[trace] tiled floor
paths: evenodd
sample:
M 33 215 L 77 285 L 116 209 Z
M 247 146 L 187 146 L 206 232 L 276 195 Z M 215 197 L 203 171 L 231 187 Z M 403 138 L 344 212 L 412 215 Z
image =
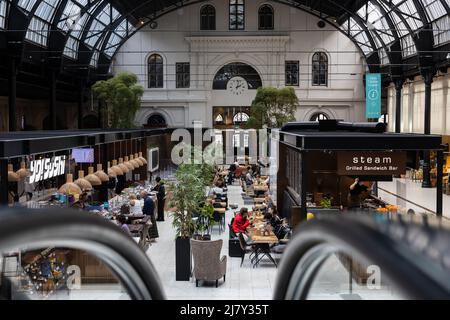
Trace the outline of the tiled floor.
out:
M 270 299 L 272 295 L 277 268 L 267 260 L 263 260 L 257 268 L 252 268 L 249 260 L 246 258 L 242 267 L 240 267 L 240 258 L 232 258 L 228 256 L 228 228 L 221 234 L 219 234 L 218 226 L 214 226 L 212 234 L 212 239 L 223 239 L 223 245 L 222 254 L 227 256 L 227 267 L 226 282 L 219 281 L 219 287 L 215 288 L 215 282 L 200 284 L 202 285 L 196 288 L 194 280 L 187 282 L 175 281 L 175 233 L 169 218 L 164 222 L 158 222 L 159 233 L 160 237 L 149 249 L 147 253 L 156 268 L 161 279 L 168 299 L 177 299 L 181 300 L 188 299 L 207 299 Z M 235 203 L 239 205 L 238 209 L 234 210 L 228 210 L 226 213 L 226 225 L 230 222 L 233 212 L 238 210 L 244 205 L 244 201 L 241 195 L 241 188 L 238 186 L 229 186 L 228 193 L 229 203 Z M 274 254 L 275 259 L 280 257 Z

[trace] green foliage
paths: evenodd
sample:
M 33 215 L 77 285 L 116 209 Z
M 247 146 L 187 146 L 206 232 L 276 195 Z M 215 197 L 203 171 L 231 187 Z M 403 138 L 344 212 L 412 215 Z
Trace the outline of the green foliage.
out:
M 141 104 L 141 100 L 144 90 L 142 86 L 138 85 L 138 79 L 135 74 L 127 72 L 122 72 L 110 79 L 98 81 L 91 87 L 94 94 L 100 101 L 106 105 L 104 117 L 108 119 L 108 127 L 113 128 L 134 128 L 135 126 L 134 120 L 136 113 L 139 109 Z
M 208 227 L 208 225 L 204 223 L 209 220 L 210 225 L 214 225 L 214 208 L 211 204 L 207 204 L 209 205 L 206 205 L 200 210 L 199 219 L 196 225 L 196 232 L 203 236 Z
M 324 197 L 320 202 L 320 206 L 324 208 L 328 208 L 327 209 L 332 207 L 332 203 L 333 197 Z
M 280 128 L 286 123 L 295 120 L 295 113 L 299 103 L 299 101 L 294 89 L 291 87 L 286 87 L 279 89 L 271 87 L 259 87 L 256 96 L 252 103 L 250 111 L 250 118 L 247 123 L 247 127 L 250 128 L 260 129 L 266 126 L 270 128 Z

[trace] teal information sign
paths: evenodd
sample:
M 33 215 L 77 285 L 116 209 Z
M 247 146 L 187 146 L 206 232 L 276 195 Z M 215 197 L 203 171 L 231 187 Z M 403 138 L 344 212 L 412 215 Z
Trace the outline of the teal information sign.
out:
M 381 116 L 381 74 L 377 74 L 373 73 L 374 74 L 366 74 L 366 119 L 379 119 Z

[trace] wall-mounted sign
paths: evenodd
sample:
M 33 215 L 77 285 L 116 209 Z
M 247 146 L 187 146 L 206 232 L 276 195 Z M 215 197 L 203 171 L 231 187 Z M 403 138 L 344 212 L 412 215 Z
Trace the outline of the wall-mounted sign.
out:
M 338 175 L 361 176 L 383 176 L 404 174 L 406 170 L 406 165 L 407 157 L 405 152 L 346 152 L 342 151 L 337 153 L 337 161 Z
M 65 174 L 65 164 L 66 156 L 57 156 L 53 158 L 46 158 L 38 160 L 31 161 L 30 168 L 31 175 L 30 178 L 29 183 L 37 182 L 48 179 Z
M 381 116 L 381 74 L 375 73 L 373 74 L 366 74 L 366 119 L 379 119 Z

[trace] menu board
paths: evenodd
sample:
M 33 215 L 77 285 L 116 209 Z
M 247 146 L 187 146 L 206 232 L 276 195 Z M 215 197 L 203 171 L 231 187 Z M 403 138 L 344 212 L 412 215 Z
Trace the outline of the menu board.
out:
M 72 158 L 78 163 L 94 163 L 94 149 L 90 148 L 82 148 L 80 149 L 72 149 Z

